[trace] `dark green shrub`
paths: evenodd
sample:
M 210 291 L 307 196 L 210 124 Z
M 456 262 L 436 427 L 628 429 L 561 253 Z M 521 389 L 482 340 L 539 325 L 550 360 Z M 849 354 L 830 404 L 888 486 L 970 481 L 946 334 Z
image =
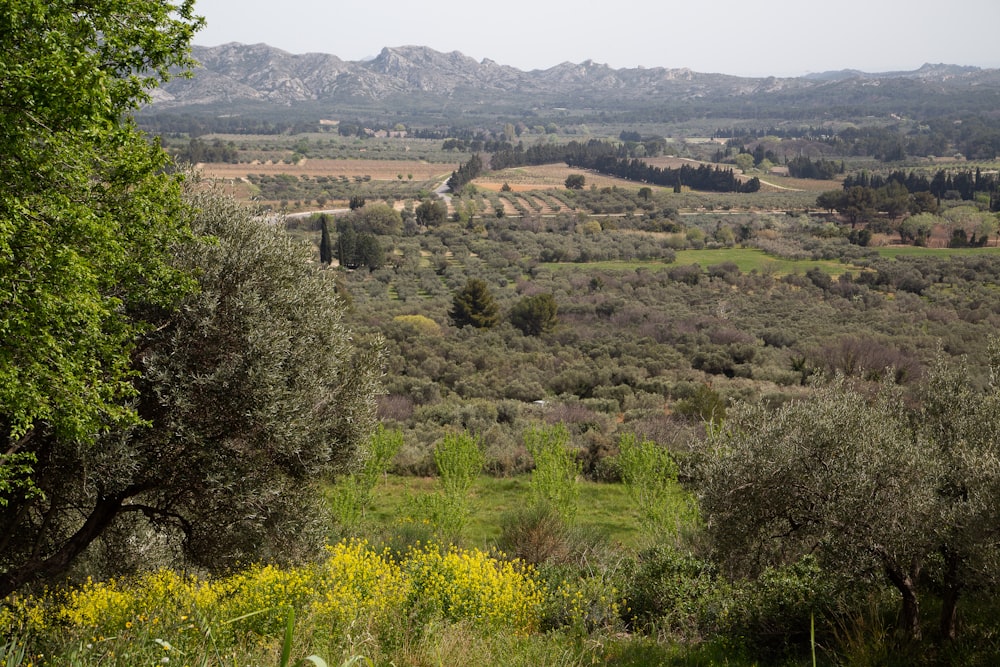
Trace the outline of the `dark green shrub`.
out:
M 776 568 L 768 568 L 754 581 L 742 583 L 735 595 L 735 606 L 731 611 L 725 631 L 732 637 L 739 637 L 753 656 L 769 662 L 795 655 L 806 655 L 810 646 L 810 626 L 814 622 L 818 633 L 817 644 L 830 645 L 829 639 L 821 635 L 827 626 L 826 621 L 836 613 L 838 598 L 833 578 L 824 574 L 814 557 L 806 556 L 796 563 Z
M 625 595 L 629 609 L 625 620 L 637 629 L 656 630 L 679 639 L 702 638 L 716 633 L 725 627 L 724 619 L 733 603 L 731 587 L 719 574 L 715 566 L 709 562 L 667 546 L 660 545 L 641 552 L 626 577 Z

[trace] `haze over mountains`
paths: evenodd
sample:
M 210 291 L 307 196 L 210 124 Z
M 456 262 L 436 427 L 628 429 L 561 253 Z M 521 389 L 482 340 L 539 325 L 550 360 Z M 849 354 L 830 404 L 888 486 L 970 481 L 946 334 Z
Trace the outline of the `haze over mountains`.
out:
M 413 101 L 505 106 L 512 103 L 574 107 L 641 106 L 663 100 L 684 101 L 780 95 L 809 106 L 823 99 L 877 98 L 893 91 L 937 97 L 961 93 L 980 94 L 986 92 L 1000 103 L 1000 70 L 950 65 L 926 65 L 912 72 L 867 73 L 851 70 L 821 73 L 795 78 L 750 78 L 664 67 L 616 69 L 589 60 L 581 63 L 564 63 L 548 69 L 524 71 L 488 60 L 477 61 L 458 52 L 442 53 L 423 46 L 386 47 L 373 60 L 345 61 L 335 55 L 315 53 L 297 55 L 263 44 L 248 45 L 232 43 L 214 47 L 194 47 L 193 55 L 201 64 L 191 79 L 175 79 L 156 92 L 154 107 L 164 109 L 184 106 L 252 103 L 287 105 L 310 102 L 359 104 Z

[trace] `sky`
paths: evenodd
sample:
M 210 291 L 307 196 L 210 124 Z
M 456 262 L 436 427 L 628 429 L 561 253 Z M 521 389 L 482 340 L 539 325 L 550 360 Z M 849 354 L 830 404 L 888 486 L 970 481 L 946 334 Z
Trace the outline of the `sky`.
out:
M 1000 68 L 1000 0 L 763 0 L 620 0 L 600 2 L 557 0 L 505 0 L 501 2 L 382 0 L 371 2 L 316 0 L 196 0 L 196 10 L 208 24 L 194 39 L 196 45 L 213 46 L 231 42 L 265 43 L 292 53 L 325 52 L 352 62 L 376 56 L 382 48 L 409 45 L 426 46 L 441 52 L 458 51 L 479 61 L 487 59 L 523 70 L 546 69 L 564 62 L 578 63 L 589 60 L 616 68 L 662 67 L 745 76 L 796 76 L 832 70 L 855 69 L 870 72 L 913 70 L 928 62 Z

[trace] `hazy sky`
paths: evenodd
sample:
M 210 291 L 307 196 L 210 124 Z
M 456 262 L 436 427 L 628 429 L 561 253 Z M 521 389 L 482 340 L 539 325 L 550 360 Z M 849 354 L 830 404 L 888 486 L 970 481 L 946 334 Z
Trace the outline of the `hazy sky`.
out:
M 369 2 L 318 0 L 197 0 L 197 11 L 207 19 L 207 27 L 195 37 L 195 44 L 213 46 L 229 42 L 266 43 L 293 53 L 320 52 L 355 61 L 374 56 L 385 46 L 420 45 L 444 52 L 459 51 L 478 60 L 486 58 L 524 70 L 548 68 L 566 61 L 578 63 L 588 59 L 615 67 L 687 67 L 700 72 L 716 72 L 748 76 L 795 76 L 813 72 L 850 68 L 872 72 L 915 69 L 928 62 L 1000 68 L 1000 0 L 840 0 L 836 2 L 811 0 L 621 0 L 605 2 L 554 0 L 506 0 L 499 2 L 440 0 L 436 2 L 381 0 Z

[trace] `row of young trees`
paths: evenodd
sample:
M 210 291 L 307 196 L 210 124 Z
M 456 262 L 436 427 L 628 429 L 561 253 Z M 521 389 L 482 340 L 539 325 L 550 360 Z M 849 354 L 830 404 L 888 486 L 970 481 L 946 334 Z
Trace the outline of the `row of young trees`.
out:
M 483 162 L 478 153 L 472 155 L 468 161 L 460 165 L 458 169 L 453 172 L 447 183 L 447 185 L 451 192 L 457 192 L 468 183 L 480 176 L 483 170 Z
M 844 161 L 838 162 L 831 160 L 818 159 L 814 161 L 806 156 L 797 156 L 787 162 L 788 171 L 790 176 L 798 178 L 825 180 L 833 179 L 836 175 L 844 173 L 845 169 Z

